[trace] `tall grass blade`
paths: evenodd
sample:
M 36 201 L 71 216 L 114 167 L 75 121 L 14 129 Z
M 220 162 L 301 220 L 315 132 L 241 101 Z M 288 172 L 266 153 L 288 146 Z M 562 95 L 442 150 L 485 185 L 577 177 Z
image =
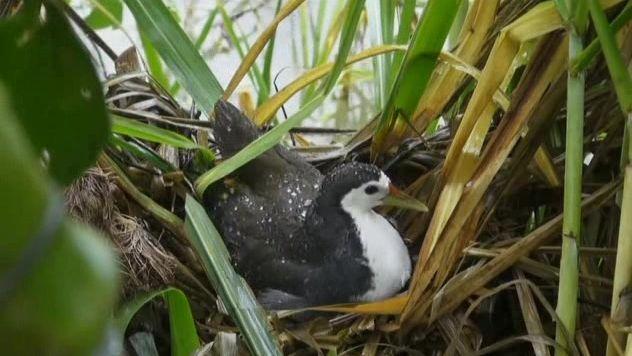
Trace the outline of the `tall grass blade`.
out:
M 119 134 L 134 137 L 152 142 L 164 144 L 180 148 L 191 149 L 198 148 L 198 145 L 186 137 L 175 132 L 137 121 L 114 115 L 112 118 L 112 132 Z
M 269 98 L 272 86 L 273 86 L 273 79 L 271 73 L 272 62 L 274 54 L 275 45 L 276 39 L 276 32 L 270 39 L 265 52 L 262 73 L 266 91 L 265 95 L 259 93 L 257 104 L 259 105 Z M 275 16 L 277 16 L 281 8 L 282 2 L 281 0 L 277 0 L 277 3 L 275 11 Z
M 343 27 L 338 53 L 329 76 L 315 96 L 296 113 L 279 125 L 248 145 L 236 154 L 212 169 L 206 172 L 196 180 L 195 187 L 197 194 L 201 196 L 209 185 L 226 176 L 280 142 L 284 135 L 288 133 L 290 129 L 298 125 L 314 111 L 324 100 L 333 88 L 345 64 L 349 52 L 354 39 L 360 15 L 362 12 L 364 1 L 358 1 L 350 0 L 349 5 L 349 11 Z
M 384 140 L 395 124 L 399 119 L 410 120 L 427 85 L 447 36 L 460 4 L 460 0 L 430 0 L 425 9 L 422 20 L 418 25 L 390 94 L 389 99 L 379 119 L 371 151 L 374 155 L 381 153 Z
M 611 76 L 622 110 L 626 114 L 632 112 L 632 78 L 617 46 L 614 35 L 610 28 L 604 13 L 598 0 L 589 0 L 590 14 L 594 24 Z
M 328 63 L 312 69 L 304 73 L 289 84 L 257 108 L 253 116 L 253 120 L 260 126 L 266 123 L 273 118 L 278 109 L 294 95 L 302 89 L 307 87 L 330 73 L 333 67 L 333 63 Z M 407 47 L 395 45 L 387 45 L 385 46 L 380 46 L 367 49 L 355 55 L 349 57 L 345 65 L 347 66 L 362 60 L 387 53 L 394 52 L 404 52 Z
M 372 42 L 374 46 L 394 43 L 393 34 L 395 10 L 395 2 L 384 0 L 370 2 L 368 8 L 370 30 Z M 376 108 L 379 110 L 383 107 L 388 97 L 390 76 L 391 55 L 374 58 L 373 62 L 375 101 Z
M 355 38 L 358 23 L 364 7 L 365 0 L 350 0 L 347 4 L 348 9 L 342 29 L 338 53 L 334 65 L 328 78 L 323 84 L 322 89 L 323 93 L 328 94 L 333 88 L 337 81 L 344 66 L 352 45 Z
M 169 313 L 169 326 L 171 342 L 171 356 L 188 356 L 193 354 L 200 345 L 194 320 L 191 311 L 189 303 L 184 293 L 180 290 L 176 288 L 167 288 L 162 290 L 153 292 L 136 298 L 124 306 L 115 319 L 116 324 L 122 334 L 124 334 L 130 322 L 134 316 L 142 307 L 156 298 L 160 297 L 164 299 L 168 307 Z
M 143 47 L 148 68 L 151 75 L 163 88 L 168 88 L 168 78 L 161 61 L 160 56 L 155 48 L 149 39 L 145 35 L 141 34 L 141 42 Z
M 210 13 L 203 25 L 201 30 L 195 41 L 194 47 L 198 52 L 201 50 L 203 43 L 207 40 L 208 36 L 218 14 L 218 9 L 214 8 Z M 171 86 L 169 92 L 175 96 L 179 91 L 181 87 L 180 83 L 176 80 Z
M 586 69 L 599 52 L 601 48 L 601 43 L 599 38 L 595 38 L 576 58 L 571 65 L 571 72 L 574 73 Z M 610 30 L 615 33 L 628 23 L 632 17 L 632 2 L 628 2 L 621 12 L 613 21 L 610 25 Z
M 173 17 L 171 13 L 161 0 L 124 0 L 135 18 L 140 31 L 151 41 L 165 63 L 173 73 L 175 77 L 202 108 L 207 113 L 211 112 L 216 101 L 221 97 L 223 90 L 221 86 L 186 34 Z
M 186 233 L 202 262 L 209 278 L 214 288 L 217 292 L 229 313 L 240 329 L 253 355 L 282 355 L 279 346 L 272 334 L 263 311 L 245 282 L 234 270 L 230 262 L 230 257 L 221 237 L 206 213 L 205 209 L 191 196 L 187 196 L 185 206 L 186 214 L 185 227 Z
M 279 12 L 275 17 L 271 24 L 267 26 L 250 48 L 247 54 L 239 52 L 242 57 L 242 61 L 227 87 L 223 97 L 226 99 L 230 97 L 242 79 L 252 68 L 255 73 L 260 73 L 255 64 L 257 58 L 267 43 L 273 39 L 279 24 L 306 0 L 292 0 L 287 3 Z M 260 88 L 259 96 L 264 98 L 268 96 L 267 88 L 269 88 L 270 80 L 261 74 L 254 74 L 261 78 L 257 79 Z M 232 24 L 223 9 L 221 12 L 228 29 L 232 29 Z M 238 41 L 233 31 L 229 31 L 234 42 Z M 238 43 L 236 48 L 241 49 L 241 47 Z

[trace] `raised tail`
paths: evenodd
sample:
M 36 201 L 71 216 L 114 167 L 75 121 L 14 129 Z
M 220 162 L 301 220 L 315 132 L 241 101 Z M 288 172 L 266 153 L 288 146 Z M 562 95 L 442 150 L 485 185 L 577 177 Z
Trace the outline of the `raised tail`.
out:
M 232 104 L 224 100 L 220 99 L 215 105 L 214 110 L 215 119 L 212 125 L 215 141 L 221 154 L 226 158 L 231 156 L 259 137 L 261 133 L 254 123 Z

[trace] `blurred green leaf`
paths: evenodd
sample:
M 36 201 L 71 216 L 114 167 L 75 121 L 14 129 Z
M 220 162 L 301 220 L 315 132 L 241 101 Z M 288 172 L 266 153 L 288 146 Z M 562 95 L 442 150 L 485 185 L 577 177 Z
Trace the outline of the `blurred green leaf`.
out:
M 282 355 L 277 342 L 272 334 L 264 313 L 246 283 L 234 270 L 230 262 L 229 254 L 220 235 L 206 213 L 205 209 L 191 196 L 187 196 L 185 206 L 186 213 L 185 230 L 187 235 L 203 264 L 210 281 L 220 297 L 228 312 L 239 327 L 251 350 L 254 355 Z
M 30 143 L 21 123 L 40 118 L 20 116 L 10 110 L 9 105 L 15 108 L 18 101 L 7 95 L 0 81 L 0 164 L 3 168 L 0 180 L 0 201 L 11 203 L 0 205 L 0 223 L 5 238 L 0 238 L 0 334 L 2 338 L 2 353 L 9 355 L 81 355 L 92 354 L 102 339 L 117 294 L 118 284 L 118 269 L 114 255 L 105 243 L 105 239 L 89 229 L 63 217 L 63 200 L 51 181 L 45 175 L 39 156 Z M 46 116 L 45 119 L 59 122 L 69 119 L 63 116 Z M 51 99 L 55 99 L 55 93 L 47 92 Z
M 62 184 L 67 184 L 92 163 L 109 136 L 109 125 L 101 86 L 88 53 L 76 36 L 56 2 L 46 2 L 46 17 L 41 19 L 37 8 L 33 5 L 27 7 L 10 19 L 0 23 L 0 51 L 2 58 L 0 69 L 0 80 L 6 87 L 12 99 L 17 116 L 29 119 L 21 121 L 32 143 L 38 152 L 45 150 L 49 157 L 49 170 L 52 176 Z
M 189 93 L 199 106 L 207 113 L 212 112 L 214 103 L 222 96 L 223 89 L 187 35 L 176 21 L 171 13 L 161 0 L 124 0 L 136 19 L 138 27 L 142 33 L 150 40 L 167 66 L 173 73 L 175 77 Z
M 171 338 L 171 356 L 188 356 L 193 355 L 195 351 L 200 345 L 193 317 L 191 311 L 189 303 L 185 295 L 181 290 L 174 288 L 167 288 L 162 290 L 149 293 L 138 297 L 125 305 L 121 311 L 117 314 L 116 323 L 121 332 L 124 333 L 133 317 L 144 305 L 158 297 L 164 298 L 169 310 L 169 319 Z
M 121 0 L 97 0 L 97 3 L 91 12 L 85 19 L 86 23 L 94 30 L 102 29 L 107 27 L 114 26 L 122 22 L 123 10 L 123 5 Z M 112 16 L 116 22 L 112 21 Z M 107 14 L 103 12 L 107 10 Z
M 438 56 L 441 51 L 460 5 L 461 0 L 429 0 L 424 10 L 423 16 L 415 31 L 392 89 L 387 103 L 383 110 L 378 122 L 372 150 L 374 154 L 380 152 L 383 140 L 394 126 L 398 119 L 410 120 L 427 85 L 431 75 L 436 65 Z

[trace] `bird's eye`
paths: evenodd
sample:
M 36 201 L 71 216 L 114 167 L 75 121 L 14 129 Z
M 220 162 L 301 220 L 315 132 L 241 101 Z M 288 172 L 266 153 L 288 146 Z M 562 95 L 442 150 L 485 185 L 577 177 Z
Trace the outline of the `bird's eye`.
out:
M 374 194 L 378 191 L 378 187 L 374 185 L 370 185 L 365 188 L 365 193 L 370 194 L 368 195 Z

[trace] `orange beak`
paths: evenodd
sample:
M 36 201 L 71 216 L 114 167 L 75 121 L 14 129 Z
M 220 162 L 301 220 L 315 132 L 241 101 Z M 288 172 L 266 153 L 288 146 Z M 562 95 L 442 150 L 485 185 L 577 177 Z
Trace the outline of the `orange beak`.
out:
M 428 210 L 427 206 L 415 198 L 405 193 L 393 185 L 391 183 L 389 186 L 389 193 L 382 201 L 382 205 L 388 205 L 407 209 L 416 210 L 422 212 L 427 212 Z

